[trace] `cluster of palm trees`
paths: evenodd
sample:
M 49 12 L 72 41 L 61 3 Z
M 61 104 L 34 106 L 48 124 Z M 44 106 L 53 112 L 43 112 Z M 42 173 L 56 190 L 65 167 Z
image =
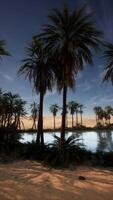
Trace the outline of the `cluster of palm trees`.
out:
M 25 126 L 24 125 L 22 121 L 21 118 L 22 117 L 26 114 L 25 107 L 26 102 L 22 100 L 18 94 L 12 94 L 11 92 L 5 93 L 1 91 L 3 90 L 0 90 L 0 128 L 6 127 L 8 128 L 12 127 L 17 129 L 17 128 L 21 129 L 21 125 Z
M 93 59 L 92 50 L 97 50 L 101 43 L 102 32 L 97 29 L 94 21 L 92 18 L 91 14 L 87 14 L 85 5 L 82 8 L 71 11 L 66 4 L 61 10 L 55 9 L 48 15 L 48 24 L 44 25 L 41 33 L 33 37 L 31 44 L 28 46 L 26 59 L 24 59 L 19 71 L 20 74 L 25 74 L 29 81 L 33 83 L 33 86 L 36 92 L 39 93 L 39 114 L 37 134 L 37 143 L 41 143 L 41 145 L 44 145 L 43 124 L 43 105 L 44 97 L 47 91 L 52 91 L 53 88 L 56 87 L 58 92 L 62 92 L 63 97 L 62 102 L 62 118 L 61 135 L 60 139 L 61 143 L 61 150 L 65 142 L 66 113 L 67 107 L 67 93 L 69 88 L 73 90 L 75 89 L 76 82 L 76 78 L 79 71 L 83 69 L 86 64 L 93 65 Z
M 56 87 L 58 93 L 62 93 L 62 120 L 60 144 L 62 150 L 65 142 L 65 129 L 66 125 L 67 103 L 67 95 L 68 89 L 74 90 L 76 85 L 76 79 L 79 71 L 83 70 L 86 64 L 91 65 L 93 64 L 93 54 L 94 50 L 100 50 L 100 46 L 104 44 L 101 41 L 103 34 L 100 30 L 97 29 L 91 13 L 87 13 L 85 6 L 75 10 L 70 11 L 70 10 L 66 4 L 61 10 L 55 9 L 50 12 L 48 16 L 48 23 L 43 26 L 41 33 L 33 37 L 31 43 L 27 48 L 26 58 L 23 60 L 22 65 L 19 70 L 19 74 L 25 74 L 25 75 L 33 85 L 33 88 L 39 96 L 39 105 L 38 110 L 36 104 L 32 105 L 32 109 L 33 127 L 37 128 L 36 127 L 37 111 L 38 113 L 37 138 L 37 144 L 44 145 L 43 124 L 43 104 L 46 93 Z M 6 94 L 0 91 L 0 126 L 9 126 L 14 122 L 18 128 L 20 125 L 20 116 L 23 116 L 25 113 L 24 107 L 25 103 L 20 97 L 16 96 L 15 97 L 10 93 Z M 108 43 L 104 45 L 104 56 L 106 63 L 104 81 L 109 80 L 113 83 L 113 44 L 108 44 Z M 100 108 L 95 108 L 96 118 L 97 123 L 104 119 L 110 123 L 110 118 L 112 114 L 110 106 L 104 109 Z M 72 127 L 74 126 L 73 117 L 74 113 L 76 113 L 76 124 L 78 124 L 78 111 L 76 102 L 70 102 L 68 106 L 72 117 Z M 4 41 L 0 41 L 0 56 L 9 54 L 4 48 Z M 59 108 L 55 105 L 50 108 L 54 116 L 54 128 L 55 126 L 55 117 Z M 82 121 L 83 106 L 79 104 L 79 111 L 81 115 L 81 125 Z
M 96 121 L 97 125 L 100 124 L 104 125 L 104 124 L 108 125 L 109 124 L 110 125 L 111 116 L 113 116 L 113 108 L 111 106 L 107 106 L 103 109 L 102 107 L 98 106 L 96 107 L 94 107 L 94 111 L 96 115 Z
M 81 127 L 83 123 L 82 117 L 83 111 L 83 105 L 78 103 L 74 101 L 71 101 L 67 103 L 66 110 L 66 118 L 69 111 L 70 113 L 70 114 L 72 117 L 72 129 L 74 126 L 78 126 L 79 125 L 78 118 L 78 114 L 80 114 L 80 120 L 81 118 L 80 123 Z M 54 119 L 54 131 L 56 127 L 55 119 L 58 112 L 59 111 L 63 110 L 61 107 L 56 104 L 52 104 L 50 107 L 50 111 L 53 115 Z M 74 122 L 74 115 L 76 112 L 76 125 Z M 62 115 L 62 112 L 61 113 Z
M 76 114 L 76 126 L 79 125 L 78 118 L 78 114 L 80 114 L 80 124 L 82 127 L 83 123 L 83 118 L 82 120 L 83 110 L 84 106 L 81 104 L 74 101 L 70 101 L 68 104 L 68 107 L 70 111 L 70 113 L 72 117 L 72 129 L 74 126 L 74 119 L 73 119 L 75 112 Z

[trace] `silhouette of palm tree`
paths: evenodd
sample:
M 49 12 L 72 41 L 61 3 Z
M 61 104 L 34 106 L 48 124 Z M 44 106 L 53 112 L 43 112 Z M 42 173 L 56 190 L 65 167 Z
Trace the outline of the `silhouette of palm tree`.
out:
M 32 129 L 36 129 L 36 121 L 38 116 L 39 110 L 39 105 L 36 104 L 36 102 L 34 102 L 30 105 L 31 113 L 31 114 L 33 121 Z
M 23 65 L 20 67 L 19 74 L 25 74 L 25 75 L 29 80 L 29 81 L 33 83 L 34 90 L 38 93 L 40 94 L 39 105 L 39 116 L 37 134 L 37 143 L 40 143 L 40 141 L 43 146 L 44 144 L 43 125 L 43 107 L 44 95 L 45 95 L 47 90 L 48 90 L 52 91 L 53 83 L 53 75 L 52 68 L 50 63 L 50 59 L 49 59 L 51 55 L 48 54 L 48 50 L 45 48 L 44 47 L 44 43 L 40 40 L 36 38 L 33 38 L 33 42 L 32 43 L 27 49 L 27 53 L 28 57 L 27 58 L 23 60 Z
M 66 105 L 67 93 L 67 89 L 70 88 L 74 90 L 75 84 L 75 78 L 79 70 L 82 70 L 84 66 L 84 63 L 92 64 L 93 63 L 92 58 L 91 48 L 96 49 L 97 49 L 100 43 L 100 39 L 102 35 L 102 33 L 96 29 L 94 22 L 93 22 L 91 14 L 86 14 L 86 10 L 85 7 L 83 7 L 79 9 L 72 12 L 69 10 L 68 6 L 64 6 L 62 10 L 55 9 L 49 14 L 49 18 L 50 22 L 44 26 L 42 34 L 40 36 L 44 41 L 48 50 L 48 51 L 53 58 L 54 64 L 54 69 L 56 77 L 56 82 L 58 91 L 64 90 L 63 91 L 63 112 L 62 119 L 61 138 L 61 142 L 62 146 L 65 140 L 65 136 L 66 114 Z
M 105 63 L 106 63 L 105 66 L 105 74 L 103 80 L 104 81 L 111 81 L 113 84 L 113 44 L 108 43 L 103 46 L 105 47 L 103 55 Z
M 57 113 L 59 109 L 59 106 L 56 104 L 54 104 L 50 106 L 50 111 L 53 115 L 54 119 L 54 132 L 55 130 L 55 120 Z

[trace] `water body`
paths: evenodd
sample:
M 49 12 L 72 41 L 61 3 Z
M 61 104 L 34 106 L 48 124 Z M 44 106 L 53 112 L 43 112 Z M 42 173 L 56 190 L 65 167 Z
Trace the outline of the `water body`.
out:
M 75 143 L 78 145 L 80 145 L 77 143 L 81 143 L 86 149 L 91 151 L 94 152 L 98 151 L 109 152 L 113 151 L 113 131 L 97 131 L 99 132 L 93 131 L 85 132 L 70 132 L 66 133 L 66 136 L 67 138 L 72 135 L 72 134 L 76 136 L 77 140 L 79 138 L 80 140 Z M 31 134 L 29 133 L 23 133 L 22 135 L 22 139 L 20 140 L 22 143 L 33 142 L 31 141 L 36 141 L 36 133 Z M 44 133 L 44 140 L 46 144 L 48 144 L 54 142 L 54 133 L 51 133 L 47 132 L 49 133 Z M 60 136 L 60 133 L 58 132 L 56 132 L 55 135 Z

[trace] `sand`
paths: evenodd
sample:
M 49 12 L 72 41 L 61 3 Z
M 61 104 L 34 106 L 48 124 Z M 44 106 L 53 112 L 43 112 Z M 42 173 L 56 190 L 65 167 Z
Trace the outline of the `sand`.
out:
M 100 169 L 85 167 L 80 167 L 76 169 L 70 170 L 63 170 L 49 169 L 34 161 L 21 161 L 11 164 L 0 164 L 0 200 L 94 200 L 113 200 L 113 171 L 106 169 Z M 78 180 L 78 175 L 82 175 L 86 177 L 85 181 Z
M 92 127 L 96 126 L 96 123 L 95 116 L 83 116 L 83 125 L 87 127 Z M 44 128 L 46 129 L 50 128 L 48 129 L 53 129 L 54 127 L 53 117 L 51 116 L 44 116 L 44 121 L 43 119 L 44 123 Z M 28 129 L 32 127 L 32 123 L 33 123 L 31 118 L 29 117 L 24 117 L 26 118 L 22 118 L 22 120 L 24 123 L 25 129 Z M 56 118 L 56 128 L 60 128 L 61 126 L 61 118 L 62 117 L 58 116 Z M 68 116 L 67 121 L 67 127 L 71 127 L 72 125 L 72 120 L 71 116 Z M 76 118 L 74 118 L 74 123 L 76 126 Z M 113 116 L 111 119 L 111 123 L 113 123 Z M 80 122 L 80 116 L 79 118 L 79 124 Z

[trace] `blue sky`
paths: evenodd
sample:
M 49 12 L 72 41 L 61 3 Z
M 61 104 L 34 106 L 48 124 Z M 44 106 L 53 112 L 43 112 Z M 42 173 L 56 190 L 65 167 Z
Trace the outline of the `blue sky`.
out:
M 17 77 L 17 70 L 21 64 L 21 60 L 25 57 L 25 48 L 30 41 L 33 35 L 39 33 L 41 30 L 41 25 L 47 22 L 47 15 L 49 10 L 56 7 L 60 8 L 63 6 L 64 0 L 59 0 L 55 1 L 51 0 L 9 0 L 0 0 L 0 39 L 6 39 L 7 49 L 11 52 L 12 56 L 3 58 L 0 62 L 0 87 L 5 91 L 11 91 L 14 93 L 20 93 L 21 97 L 28 101 L 28 106 L 34 99 L 38 101 L 38 96 L 32 94 L 32 88 L 27 80 L 24 80 L 24 77 Z M 68 91 L 68 100 L 74 100 L 84 104 L 85 108 L 84 112 L 87 115 L 93 115 L 93 107 L 97 105 L 104 106 L 109 105 L 113 106 L 113 87 L 111 83 L 107 83 L 101 84 L 102 76 L 104 67 L 102 59 L 99 53 L 94 56 L 94 66 L 85 66 L 85 69 L 79 75 L 76 82 L 76 89 L 75 93 Z M 75 0 L 67 0 L 68 3 L 72 9 L 86 2 L 88 3 L 88 11 L 95 11 L 95 18 L 97 23 L 97 27 L 104 32 L 104 38 L 106 41 L 113 42 L 113 0 Z M 49 114 L 49 107 L 51 103 L 55 103 L 62 104 L 62 95 L 58 95 L 54 89 L 52 95 L 48 92 L 45 97 L 44 106 L 44 110 L 45 114 Z

